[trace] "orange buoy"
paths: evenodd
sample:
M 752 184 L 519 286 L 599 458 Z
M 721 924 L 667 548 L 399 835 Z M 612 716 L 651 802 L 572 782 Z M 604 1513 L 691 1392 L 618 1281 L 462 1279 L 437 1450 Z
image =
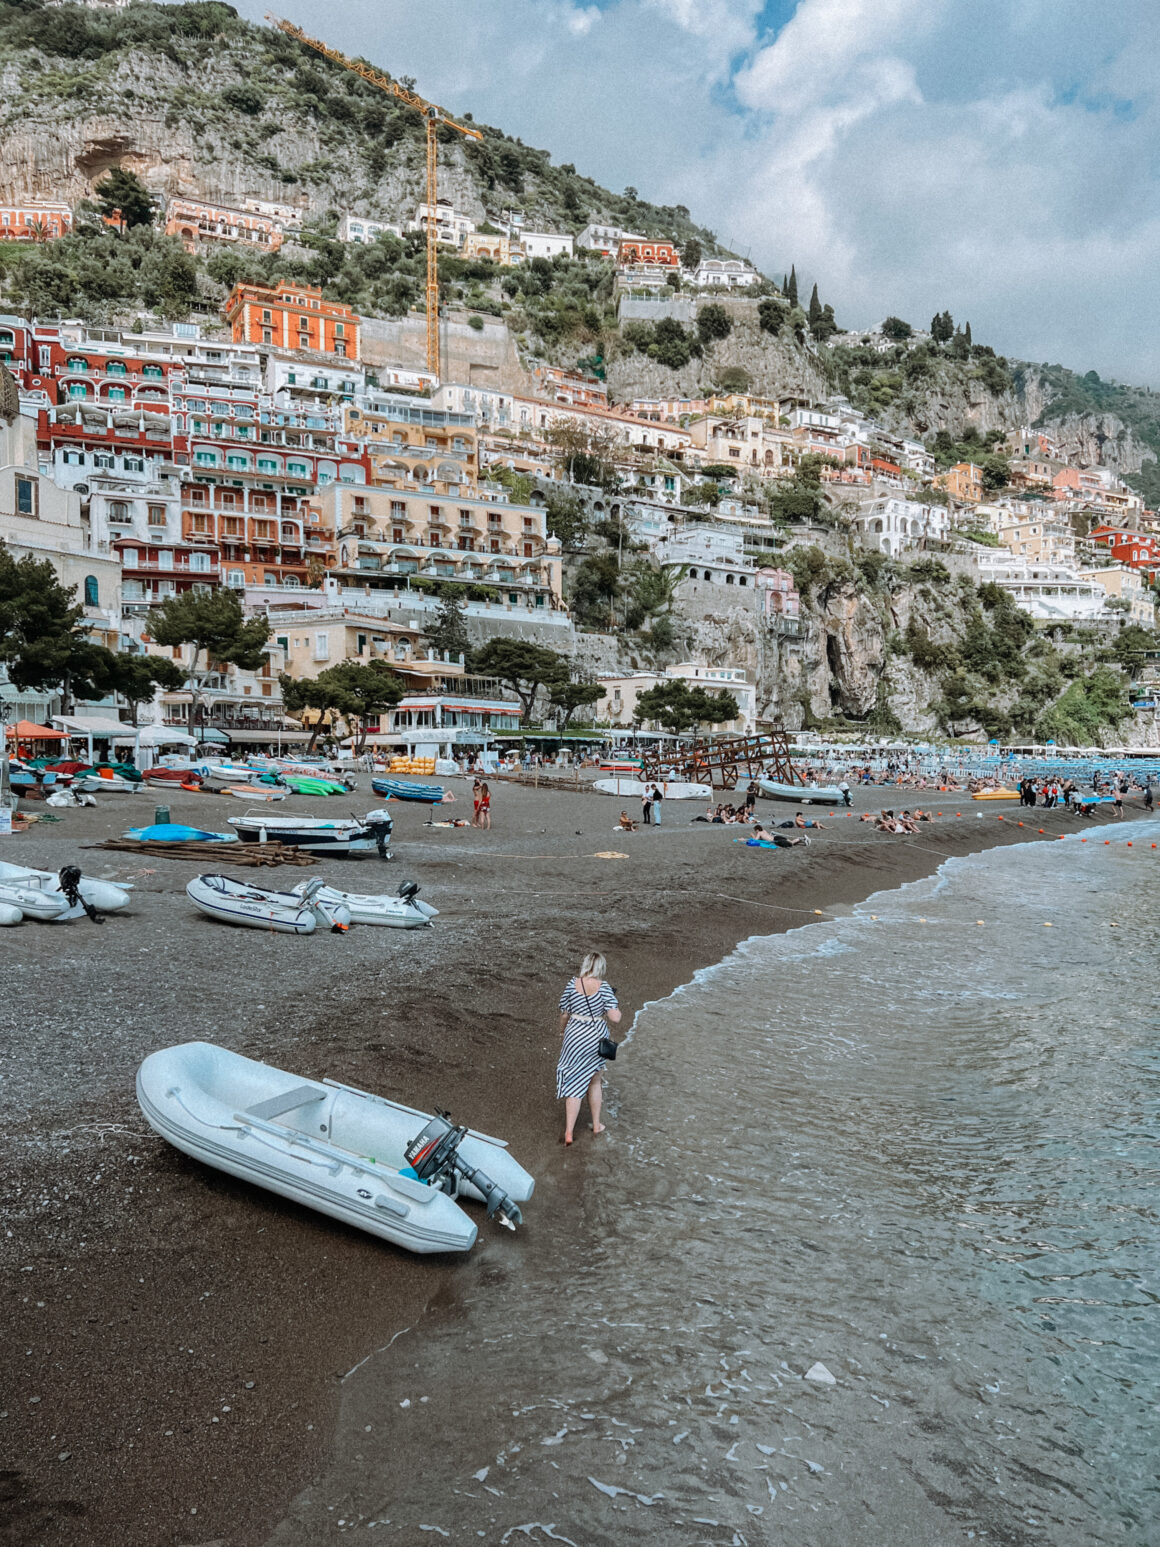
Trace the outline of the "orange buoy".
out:
M 1039 829 L 1037 830 L 1039 834 L 1042 834 L 1046 831 L 1043 829 Z

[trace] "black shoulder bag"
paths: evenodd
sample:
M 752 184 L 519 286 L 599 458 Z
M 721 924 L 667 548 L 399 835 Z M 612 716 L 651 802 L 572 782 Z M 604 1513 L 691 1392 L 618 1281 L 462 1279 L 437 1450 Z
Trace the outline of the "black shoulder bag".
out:
M 605 1035 L 599 1039 L 597 1049 L 598 1055 L 602 1060 L 615 1061 L 619 1045 L 611 1036 Z M 577 978 L 581 987 L 581 991 L 585 998 L 594 1019 L 598 1018 L 593 1010 L 591 998 L 583 988 L 582 979 Z

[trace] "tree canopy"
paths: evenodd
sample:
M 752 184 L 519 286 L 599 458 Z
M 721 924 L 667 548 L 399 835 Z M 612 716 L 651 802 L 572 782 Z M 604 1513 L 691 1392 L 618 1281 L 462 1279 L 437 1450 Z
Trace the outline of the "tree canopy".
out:
M 146 628 L 151 641 L 170 648 L 192 645 L 193 653 L 187 671 L 194 709 L 204 698 L 204 678 L 217 663 L 233 664 L 244 670 L 257 671 L 262 665 L 270 632 L 268 620 L 262 616 L 246 620 L 240 600 L 232 590 L 222 588 L 212 592 L 186 591 L 167 598 L 159 607 L 150 609 L 147 615 Z
M 313 746 L 328 716 L 345 719 L 356 737 L 355 751 L 360 753 L 365 744 L 369 719 L 379 716 L 401 700 L 405 692 L 404 684 L 384 661 L 373 660 L 364 664 L 353 661 L 339 662 L 314 678 L 294 679 L 283 673 L 280 678 L 284 705 L 288 713 L 299 715 L 307 708 L 316 711 L 309 746 Z
M 133 653 L 122 651 L 111 656 L 111 688 L 122 696 L 128 704 L 131 723 L 136 726 L 140 705 L 152 701 L 158 688 L 168 692 L 180 689 L 186 681 L 187 675 L 185 668 L 173 659 L 146 653 Z
M 638 695 L 635 712 L 637 720 L 658 723 L 668 730 L 679 734 L 702 725 L 720 724 L 736 719 L 740 711 L 736 698 L 730 692 L 709 693 L 701 687 L 691 688 L 682 678 L 662 682 Z
M 10 681 L 18 690 L 61 691 L 67 711 L 75 698 L 99 699 L 111 690 L 112 652 L 90 641 L 84 606 L 77 601 L 77 587 L 63 585 L 50 561 L 27 556 L 16 560 L 0 541 L 0 662 L 6 666 Z
M 426 629 L 429 646 L 434 651 L 447 653 L 452 656 L 466 655 L 469 648 L 468 634 L 465 620 L 466 608 L 464 601 L 447 589 L 441 597 L 434 622 Z
M 94 189 L 95 198 L 102 215 L 109 219 L 119 218 L 120 224 L 126 229 L 153 224 L 155 209 L 153 197 L 139 177 L 125 168 L 118 166 L 112 168 Z
M 525 718 L 530 719 L 537 694 L 542 686 L 568 676 L 567 658 L 552 649 L 519 640 L 494 637 L 472 655 L 470 665 L 473 672 L 494 677 L 515 692 L 520 701 Z

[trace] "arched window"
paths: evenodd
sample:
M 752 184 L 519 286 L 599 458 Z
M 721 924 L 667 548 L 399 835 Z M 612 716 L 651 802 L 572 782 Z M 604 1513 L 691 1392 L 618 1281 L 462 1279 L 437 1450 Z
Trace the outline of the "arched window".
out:
M 688 578 L 695 581 L 698 577 L 696 568 L 690 568 L 688 572 Z
M 99 607 L 99 594 L 98 581 L 95 576 L 90 575 L 85 577 L 84 587 L 85 606 L 94 607 Z

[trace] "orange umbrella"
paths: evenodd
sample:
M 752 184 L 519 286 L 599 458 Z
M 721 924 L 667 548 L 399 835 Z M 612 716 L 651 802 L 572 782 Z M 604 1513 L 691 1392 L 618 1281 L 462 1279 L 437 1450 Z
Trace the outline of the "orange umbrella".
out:
M 65 740 L 65 734 L 48 727 L 41 726 L 27 720 L 20 720 L 14 725 L 6 727 L 8 737 L 21 741 L 48 740 Z

